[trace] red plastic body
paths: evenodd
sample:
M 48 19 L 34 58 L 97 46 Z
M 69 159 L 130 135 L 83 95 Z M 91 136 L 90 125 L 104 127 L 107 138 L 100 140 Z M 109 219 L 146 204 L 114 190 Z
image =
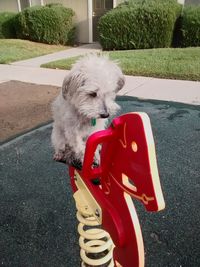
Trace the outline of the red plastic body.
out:
M 89 190 L 100 206 L 102 210 L 102 228 L 110 234 L 115 245 L 114 254 L 114 258 L 115 266 L 132 267 L 140 267 L 144 266 L 144 249 L 141 231 L 136 211 L 132 199 L 137 199 L 143 203 L 147 211 L 158 211 L 164 208 L 165 206 L 159 179 L 153 135 L 149 118 L 146 113 L 129 113 L 114 119 L 111 125 L 108 129 L 92 134 L 87 141 L 84 161 L 82 170 L 78 172 L 84 181 Z M 100 166 L 97 169 L 92 167 L 95 150 L 100 143 L 102 145 Z M 73 191 L 77 191 L 74 180 L 74 168 L 70 166 L 70 174 Z M 100 185 L 96 185 L 91 181 L 97 177 L 100 181 Z

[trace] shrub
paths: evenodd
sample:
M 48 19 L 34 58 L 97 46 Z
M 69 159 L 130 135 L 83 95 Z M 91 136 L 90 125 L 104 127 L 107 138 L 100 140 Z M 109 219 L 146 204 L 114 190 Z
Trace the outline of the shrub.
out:
M 33 41 L 51 44 L 67 44 L 72 42 L 72 38 L 74 30 L 72 20 L 74 13 L 72 9 L 66 8 L 61 5 L 48 5 L 42 7 L 38 6 L 27 8 L 17 15 L 15 25 L 17 37 L 23 39 L 27 39 Z
M 184 47 L 195 46 L 200 46 L 200 6 L 194 6 L 196 5 L 192 6 L 185 6 L 185 8 L 183 10 L 183 14 L 181 20 L 181 42 L 180 46 Z
M 181 11 L 181 5 L 177 4 L 176 0 L 139 0 L 133 0 L 124 3 L 115 9 L 110 11 L 100 18 L 99 25 L 99 30 L 100 42 L 103 48 L 108 50 L 115 49 L 140 49 L 164 47 L 170 47 L 173 39 L 173 33 L 175 22 Z
M 14 18 L 16 15 L 15 13 L 7 12 L 4 12 L 0 13 L 0 38 L 15 38 L 16 36 L 14 26 Z

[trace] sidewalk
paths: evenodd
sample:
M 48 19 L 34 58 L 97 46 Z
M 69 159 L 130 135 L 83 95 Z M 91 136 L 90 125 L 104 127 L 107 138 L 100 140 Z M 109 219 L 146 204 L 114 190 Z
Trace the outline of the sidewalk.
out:
M 63 79 L 67 72 L 68 71 L 62 70 L 57 70 L 41 68 L 40 67 L 41 64 L 56 60 L 94 52 L 100 51 L 100 47 L 96 44 L 89 44 L 74 48 L 63 51 L 40 57 L 22 61 L 15 62 L 9 65 L 0 64 L 0 83 L 11 80 L 16 80 L 24 82 L 28 82 L 38 84 L 61 86 Z M 153 99 L 186 103 L 196 105 L 200 105 L 200 82 L 187 81 L 177 80 L 172 80 L 142 77 L 130 76 L 126 76 L 126 82 L 124 88 L 119 93 L 119 95 L 124 95 L 136 97 L 144 99 Z
M 73 57 L 86 54 L 89 53 L 96 53 L 100 51 L 101 50 L 101 46 L 97 43 L 92 43 L 94 44 L 88 44 L 82 45 L 78 47 L 73 48 L 62 51 L 56 52 L 51 54 L 38 57 L 26 60 L 14 62 L 14 63 L 11 64 L 17 66 L 34 67 L 40 67 L 41 65 L 49 62 L 58 60 L 70 57 Z

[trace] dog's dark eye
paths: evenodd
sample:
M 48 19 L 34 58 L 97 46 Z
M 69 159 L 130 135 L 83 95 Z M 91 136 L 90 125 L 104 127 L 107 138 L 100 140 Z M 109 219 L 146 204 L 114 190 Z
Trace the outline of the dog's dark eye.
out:
M 94 98 L 97 96 L 97 93 L 95 92 L 93 92 L 88 95 Z

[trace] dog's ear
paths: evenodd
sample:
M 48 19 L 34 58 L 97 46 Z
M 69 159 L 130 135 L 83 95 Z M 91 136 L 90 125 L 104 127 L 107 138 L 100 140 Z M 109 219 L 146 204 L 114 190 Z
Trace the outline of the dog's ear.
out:
M 122 89 L 125 83 L 125 79 L 124 76 L 120 76 L 117 83 L 116 92 L 117 92 Z
M 71 91 L 70 86 L 71 81 L 72 77 L 69 73 L 64 79 L 63 81 L 62 88 L 62 94 L 64 99 L 68 99 L 66 98 L 71 94 L 70 91 Z
M 84 86 L 86 80 L 84 76 L 81 72 L 75 72 L 71 73 L 71 71 L 64 79 L 62 86 L 62 94 L 64 99 L 66 99 L 70 97 L 72 97 L 79 87 Z

